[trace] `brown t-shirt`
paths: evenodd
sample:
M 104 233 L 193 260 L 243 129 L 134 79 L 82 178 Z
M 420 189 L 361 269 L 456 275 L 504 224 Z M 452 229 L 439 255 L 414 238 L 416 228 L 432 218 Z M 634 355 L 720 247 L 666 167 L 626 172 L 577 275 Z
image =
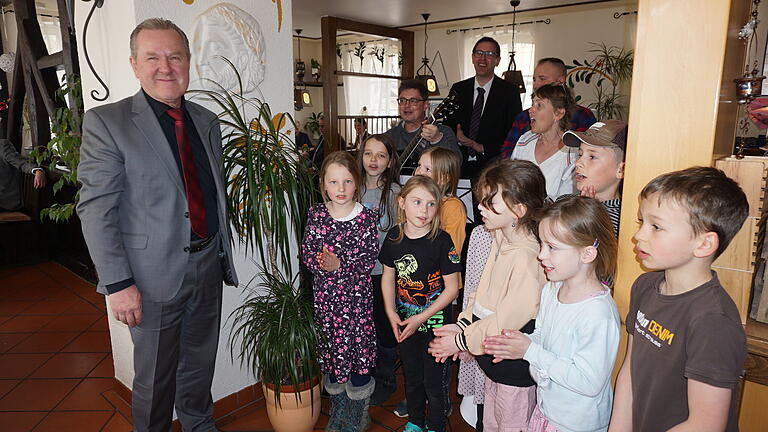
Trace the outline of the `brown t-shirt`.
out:
M 687 380 L 691 379 L 718 387 L 733 389 L 739 380 L 746 356 L 746 340 L 737 308 L 718 280 L 717 275 L 713 270 L 711 280 L 692 290 L 678 295 L 662 295 L 658 289 L 664 278 L 664 272 L 654 272 L 641 275 L 632 286 L 630 308 L 626 320 L 627 332 L 633 336 L 631 371 L 633 403 L 633 430 L 638 432 L 653 431 L 664 431 L 686 420 L 688 416 Z M 736 415 L 732 402 L 726 431 L 738 431 Z

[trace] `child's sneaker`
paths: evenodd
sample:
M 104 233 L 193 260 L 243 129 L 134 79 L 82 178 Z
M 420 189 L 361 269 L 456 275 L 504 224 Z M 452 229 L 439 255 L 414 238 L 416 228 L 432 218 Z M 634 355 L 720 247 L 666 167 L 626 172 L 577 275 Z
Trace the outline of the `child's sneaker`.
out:
M 405 427 L 403 431 L 404 432 L 424 432 L 424 430 L 420 427 L 410 422 L 408 422 Z
M 395 408 L 393 412 L 395 415 L 401 418 L 407 417 L 409 416 L 407 406 L 407 401 L 408 400 L 404 399 L 398 403 Z

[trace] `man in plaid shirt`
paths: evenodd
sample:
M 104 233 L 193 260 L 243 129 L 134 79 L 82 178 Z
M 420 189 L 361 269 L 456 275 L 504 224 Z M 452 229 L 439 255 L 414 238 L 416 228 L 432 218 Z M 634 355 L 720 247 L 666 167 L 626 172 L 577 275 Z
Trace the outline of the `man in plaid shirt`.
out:
M 534 68 L 533 87 L 534 91 L 545 84 L 559 83 L 564 85 L 567 73 L 564 63 L 560 58 L 543 58 L 539 60 L 535 69 Z M 513 151 L 519 138 L 530 129 L 530 118 L 528 108 L 516 116 L 504 142 L 501 148 L 501 154 L 502 158 L 509 158 Z M 572 117 L 570 129 L 578 132 L 582 132 L 588 129 L 597 120 L 589 108 L 579 105 L 577 105 Z

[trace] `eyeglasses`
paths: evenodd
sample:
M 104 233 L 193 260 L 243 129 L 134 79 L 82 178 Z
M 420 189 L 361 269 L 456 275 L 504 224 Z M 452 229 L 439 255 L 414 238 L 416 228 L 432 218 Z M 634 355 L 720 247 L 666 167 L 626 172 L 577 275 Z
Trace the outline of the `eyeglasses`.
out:
M 488 57 L 496 57 L 500 55 L 497 52 L 493 51 L 473 50 L 472 54 L 479 57 L 483 56 Z
M 409 104 L 410 105 L 414 105 L 424 101 L 427 99 L 407 98 L 409 99 L 403 98 L 397 98 L 396 100 L 399 105 Z

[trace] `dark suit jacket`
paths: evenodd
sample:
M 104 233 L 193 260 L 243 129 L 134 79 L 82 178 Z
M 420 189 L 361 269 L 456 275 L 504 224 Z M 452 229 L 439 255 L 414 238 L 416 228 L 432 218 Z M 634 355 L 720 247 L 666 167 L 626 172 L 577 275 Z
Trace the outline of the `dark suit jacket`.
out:
M 462 178 L 474 178 L 487 162 L 500 155 L 500 149 L 515 117 L 522 109 L 520 94 L 515 87 L 497 76 L 494 76 L 490 91 L 485 95 L 487 99 L 481 120 L 476 141 L 484 146 L 485 154 L 478 157 L 478 162 L 468 162 L 468 147 L 461 146 L 463 156 L 462 171 Z M 449 126 L 456 132 L 457 124 L 460 124 L 465 135 L 469 135 L 472 110 L 474 103 L 473 95 L 475 76 L 456 83 L 452 86 L 451 91 L 456 91 L 459 108 L 453 116 L 444 123 Z

